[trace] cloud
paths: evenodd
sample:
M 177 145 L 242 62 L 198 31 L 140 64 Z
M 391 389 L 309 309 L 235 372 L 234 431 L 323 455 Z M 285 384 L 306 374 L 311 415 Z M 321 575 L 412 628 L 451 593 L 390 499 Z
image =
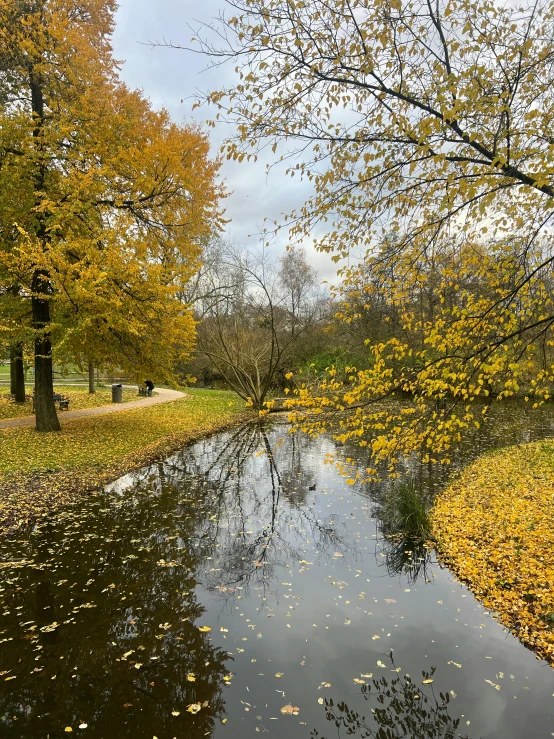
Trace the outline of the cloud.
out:
M 190 51 L 152 47 L 147 42 L 165 42 L 188 46 L 194 29 L 210 22 L 225 10 L 225 0 L 157 0 L 156 4 L 148 0 L 120 0 L 113 43 L 115 57 L 122 62 L 121 77 L 130 87 L 142 89 L 155 107 L 165 107 L 176 121 L 193 120 L 203 124 L 212 111 L 202 108 L 191 111 L 197 92 L 217 89 L 233 83 L 234 69 L 232 65 L 210 67 L 210 59 Z M 282 215 L 300 207 L 312 192 L 310 183 L 286 176 L 283 169 L 275 168 L 267 175 L 266 164 L 272 160 L 267 155 L 254 163 L 224 161 L 222 168 L 222 175 L 231 194 L 224 204 L 231 222 L 227 228 L 230 238 L 239 243 L 258 242 L 257 236 L 247 237 L 260 232 L 266 218 L 283 222 Z M 319 271 L 322 279 L 333 281 L 337 269 L 327 254 L 317 253 L 311 240 L 304 244 L 309 263 Z M 226 137 L 232 134 L 231 125 L 223 123 L 209 134 L 216 151 Z M 287 235 L 284 229 L 270 248 L 280 254 L 286 246 Z

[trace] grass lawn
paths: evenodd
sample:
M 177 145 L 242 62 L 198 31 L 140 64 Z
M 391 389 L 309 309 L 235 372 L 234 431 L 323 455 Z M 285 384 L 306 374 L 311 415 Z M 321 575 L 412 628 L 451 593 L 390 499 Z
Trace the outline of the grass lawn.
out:
M 70 398 L 69 410 L 78 410 L 111 404 L 111 388 L 98 388 L 95 394 L 88 394 L 88 386 L 65 386 L 56 384 L 54 391 Z M 0 386 L 0 420 L 11 418 L 28 416 L 32 414 L 32 403 L 31 399 L 32 387 L 27 386 L 26 391 L 28 395 L 25 404 L 17 404 L 8 398 L 9 386 Z M 123 403 L 139 399 L 137 389 L 123 389 Z
M 88 372 L 81 372 L 77 367 L 61 367 L 55 364 L 53 367 L 55 380 L 66 379 L 71 382 L 76 381 L 88 382 Z M 10 363 L 0 364 L 0 380 L 5 382 L 10 380 Z M 32 379 L 29 372 L 28 372 L 26 377 L 27 381 L 32 383 Z
M 432 512 L 432 527 L 441 558 L 487 607 L 494 610 L 502 622 L 525 644 L 554 665 L 554 441 L 543 441 L 504 449 L 483 456 L 467 467 L 445 492 L 439 495 Z
M 39 433 L 32 428 L 0 429 L 0 530 L 11 530 L 42 517 L 54 509 L 137 467 L 168 455 L 194 439 L 256 416 L 245 410 L 243 402 L 231 392 L 187 389 L 188 397 L 178 401 L 106 415 L 66 421 L 61 432 L 49 434 Z

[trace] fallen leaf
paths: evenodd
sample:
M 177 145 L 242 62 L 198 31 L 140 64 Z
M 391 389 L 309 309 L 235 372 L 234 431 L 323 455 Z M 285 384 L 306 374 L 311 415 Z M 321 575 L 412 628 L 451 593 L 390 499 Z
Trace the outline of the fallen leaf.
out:
M 299 708 L 290 704 L 286 705 L 280 709 L 282 714 L 287 715 L 298 715 L 299 711 Z

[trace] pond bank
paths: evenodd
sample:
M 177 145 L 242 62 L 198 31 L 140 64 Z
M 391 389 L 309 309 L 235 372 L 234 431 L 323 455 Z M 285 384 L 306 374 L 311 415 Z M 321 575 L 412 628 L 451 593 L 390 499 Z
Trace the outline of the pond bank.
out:
M 189 389 L 184 399 L 162 405 L 120 412 L 114 415 L 84 418 L 67 422 L 59 433 L 45 435 L 28 428 L 0 429 L 0 536 L 38 521 L 64 505 L 76 501 L 81 497 L 131 471 L 164 458 L 189 443 L 208 435 L 240 424 L 255 417 L 232 392 Z
M 493 452 L 479 458 L 463 471 L 436 500 L 432 512 L 432 529 L 442 561 L 464 582 L 484 605 L 497 613 L 500 621 L 524 644 L 536 652 L 537 656 L 554 664 L 554 441 L 539 441 Z

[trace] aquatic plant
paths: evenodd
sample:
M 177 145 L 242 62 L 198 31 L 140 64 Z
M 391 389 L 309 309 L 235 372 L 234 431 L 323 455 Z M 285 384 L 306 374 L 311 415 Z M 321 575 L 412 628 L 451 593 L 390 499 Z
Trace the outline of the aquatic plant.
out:
M 394 537 L 401 536 L 416 542 L 424 542 L 432 539 L 431 528 L 428 505 L 413 479 L 409 478 L 393 485 L 387 494 L 377 513 L 381 523 L 382 533 L 387 537 Z

